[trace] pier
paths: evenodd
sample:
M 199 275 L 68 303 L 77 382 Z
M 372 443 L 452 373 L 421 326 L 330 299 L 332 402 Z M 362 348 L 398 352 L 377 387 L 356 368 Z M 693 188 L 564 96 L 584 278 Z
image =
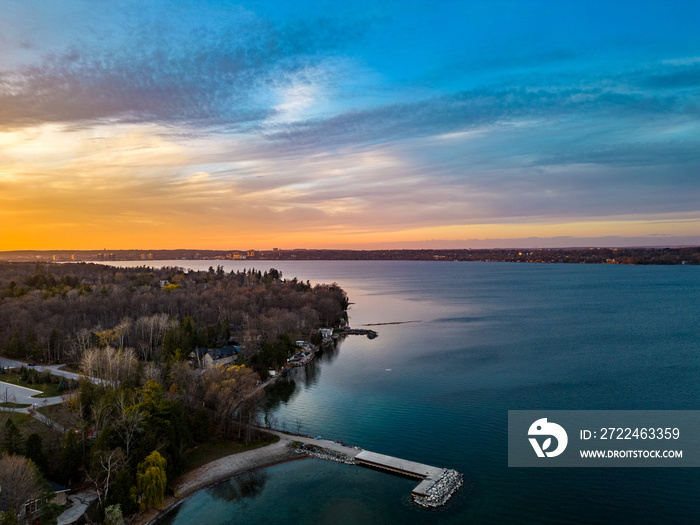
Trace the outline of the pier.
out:
M 454 470 L 431 466 L 395 457 L 364 450 L 356 447 L 349 447 L 340 443 L 324 439 L 290 435 L 277 431 L 265 429 L 267 431 L 277 435 L 286 440 L 290 440 L 298 446 L 297 451 L 319 458 L 348 464 L 364 466 L 418 479 L 420 483 L 411 491 L 415 502 L 426 507 L 435 507 L 444 505 L 463 482 L 462 474 Z
M 422 481 L 413 489 L 412 493 L 415 501 L 424 506 L 442 506 L 462 484 L 462 475 L 454 470 L 445 469 L 414 462 L 398 458 L 363 450 L 354 457 L 357 464 L 380 469 L 401 475 L 418 478 Z
M 370 329 L 357 329 L 348 327 L 339 333 L 347 335 L 365 335 L 369 338 L 372 339 L 376 338 L 379 334 L 375 331 Z

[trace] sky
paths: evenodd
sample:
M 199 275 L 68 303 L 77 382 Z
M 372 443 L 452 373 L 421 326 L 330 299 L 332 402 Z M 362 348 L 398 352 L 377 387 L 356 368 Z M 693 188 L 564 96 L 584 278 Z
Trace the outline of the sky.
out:
M 700 0 L 657 1 L 364 1 L 186 1 L 0 0 L 0 250 L 51 249 L 226 249 L 621 246 L 700 245 Z

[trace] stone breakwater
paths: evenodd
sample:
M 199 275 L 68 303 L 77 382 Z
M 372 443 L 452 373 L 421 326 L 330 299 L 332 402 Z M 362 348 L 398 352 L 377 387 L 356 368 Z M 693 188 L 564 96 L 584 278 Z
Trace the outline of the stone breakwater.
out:
M 289 444 L 298 453 L 330 461 L 352 465 L 356 464 L 354 458 L 338 451 L 328 449 L 314 445 L 295 442 Z
M 363 450 L 357 447 L 347 447 L 341 443 L 301 436 L 297 436 L 295 440 L 289 443 L 289 447 L 297 453 L 339 463 L 364 466 L 381 469 L 401 475 L 418 478 L 422 480 L 412 492 L 414 500 L 417 504 L 426 507 L 437 507 L 445 504 L 450 498 L 463 484 L 463 475 L 455 470 L 434 467 Z
M 461 487 L 463 483 L 463 475 L 455 470 L 447 469 L 443 469 L 442 473 L 438 479 L 436 480 L 424 491 L 426 493 L 419 495 L 414 493 L 413 496 L 416 503 L 425 507 L 437 507 L 443 505 L 449 500 L 453 493 Z

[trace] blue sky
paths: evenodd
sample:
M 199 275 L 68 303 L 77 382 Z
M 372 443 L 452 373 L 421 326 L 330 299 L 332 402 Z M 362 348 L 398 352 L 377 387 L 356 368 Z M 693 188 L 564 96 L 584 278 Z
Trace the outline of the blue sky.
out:
M 700 244 L 700 1 L 659 2 L 421 2 L 169 2 L 1 1 L 0 23 L 0 225 L 0 248 L 93 248 L 110 240 L 114 247 L 197 247 L 206 248 L 287 247 L 540 246 Z

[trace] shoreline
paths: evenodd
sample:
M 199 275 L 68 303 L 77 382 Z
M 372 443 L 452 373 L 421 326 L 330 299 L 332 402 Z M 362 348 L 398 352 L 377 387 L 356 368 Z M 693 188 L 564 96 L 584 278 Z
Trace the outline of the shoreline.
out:
M 162 509 L 152 509 L 139 513 L 130 521 L 130 525 L 153 525 L 195 493 L 225 481 L 235 476 L 289 462 L 305 459 L 311 456 L 300 454 L 288 446 L 290 439 L 279 438 L 280 440 L 267 446 L 226 456 L 201 466 L 194 470 L 184 474 L 174 480 L 174 485 L 170 487 L 174 494 L 166 497 Z

